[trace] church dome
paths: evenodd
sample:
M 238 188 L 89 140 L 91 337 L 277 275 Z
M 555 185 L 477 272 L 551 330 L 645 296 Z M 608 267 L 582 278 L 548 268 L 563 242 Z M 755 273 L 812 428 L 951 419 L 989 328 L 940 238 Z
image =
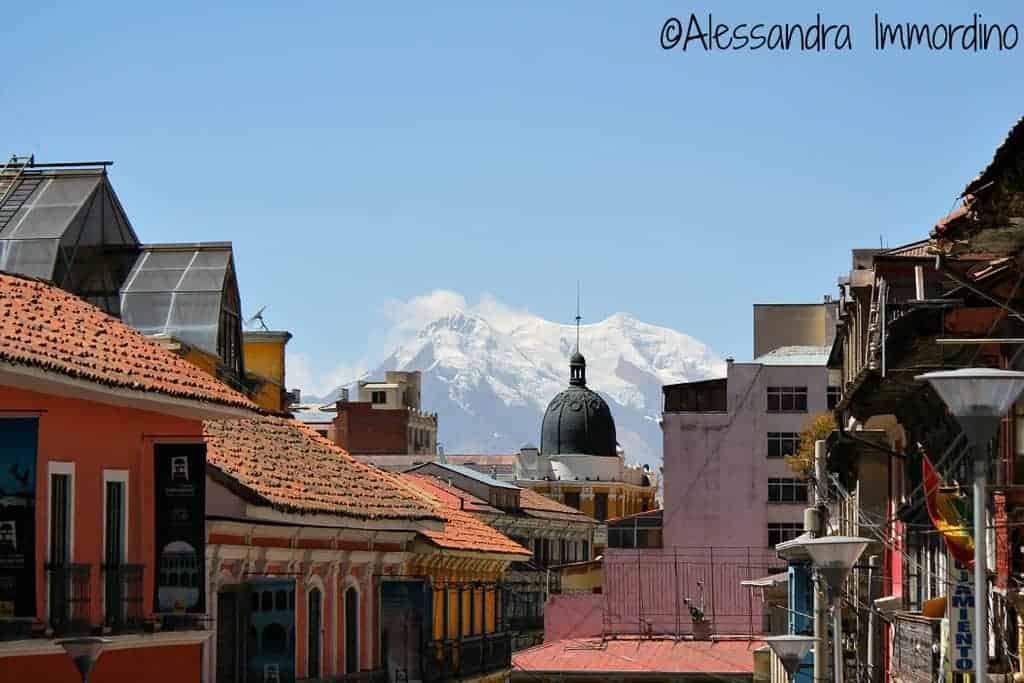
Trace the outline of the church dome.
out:
M 552 399 L 545 412 L 542 423 L 541 454 L 548 456 L 562 454 L 581 454 L 612 457 L 617 455 L 616 431 L 614 421 L 607 403 L 596 393 L 585 386 L 585 359 L 578 351 L 570 358 L 570 386 Z

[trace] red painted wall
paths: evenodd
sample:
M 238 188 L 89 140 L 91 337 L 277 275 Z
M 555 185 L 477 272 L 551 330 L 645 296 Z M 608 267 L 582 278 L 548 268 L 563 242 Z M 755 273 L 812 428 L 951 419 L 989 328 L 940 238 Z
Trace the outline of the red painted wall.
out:
M 129 471 L 128 495 L 127 554 L 129 564 L 144 564 L 144 612 L 151 614 L 153 606 L 154 564 L 154 483 L 152 461 L 154 440 L 202 440 L 201 422 L 144 411 L 55 396 L 0 386 L 0 415 L 21 412 L 39 413 L 39 438 L 37 464 L 36 561 L 37 565 L 36 598 L 38 619 L 45 619 L 45 563 L 47 554 L 48 504 L 48 462 L 54 461 L 75 463 L 73 510 L 73 562 L 91 564 L 91 620 L 98 624 L 102 617 L 101 565 L 103 549 L 103 469 L 120 469 Z
M 90 683 L 126 683 L 130 681 L 144 681 L 148 683 L 198 683 L 201 679 L 201 645 L 170 646 L 115 650 L 103 653 L 89 677 Z M 62 653 L 51 655 L 14 657 L 0 659 L 0 683 L 22 683 L 30 681 L 44 683 L 80 683 L 80 677 L 70 658 Z

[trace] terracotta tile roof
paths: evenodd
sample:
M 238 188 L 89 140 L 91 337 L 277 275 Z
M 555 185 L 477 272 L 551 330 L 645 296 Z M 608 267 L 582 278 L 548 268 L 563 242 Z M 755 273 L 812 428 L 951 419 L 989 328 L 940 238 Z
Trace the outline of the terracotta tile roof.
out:
M 0 361 L 34 368 L 121 389 L 162 394 L 171 397 L 256 410 L 257 406 L 245 397 L 178 356 L 149 340 L 136 330 L 81 299 L 44 281 L 0 272 Z
M 437 507 L 399 477 L 358 462 L 346 452 L 321 436 L 311 427 L 294 419 L 274 416 L 262 416 L 248 420 L 217 420 L 204 422 L 204 432 L 207 437 L 207 460 L 215 477 L 239 494 L 287 512 L 324 513 L 364 519 L 442 519 Z
M 528 557 L 533 554 L 528 550 L 478 519 L 468 512 L 458 509 L 458 497 L 452 494 L 443 486 L 436 485 L 425 477 L 405 474 L 401 476 L 422 491 L 426 499 L 435 501 L 438 510 L 445 519 L 445 527 L 443 531 L 421 530 L 420 534 L 439 547 L 449 549 L 524 556 Z
M 420 480 L 431 487 L 431 494 L 447 506 L 462 509 L 468 512 L 475 513 L 504 514 L 500 509 L 492 506 L 482 499 L 470 493 L 453 486 L 441 478 L 434 475 L 409 472 L 405 475 L 414 481 Z
M 574 519 L 584 522 L 590 521 L 597 523 L 586 514 L 572 507 L 556 501 L 528 488 L 522 488 L 520 494 L 520 507 L 530 516 L 570 519 Z
M 540 673 L 544 672 L 589 673 L 595 675 L 608 675 L 616 673 L 690 673 L 713 674 L 751 674 L 753 670 L 753 653 L 765 644 L 762 640 L 724 640 L 710 641 L 626 638 L 603 641 L 596 639 L 570 639 L 555 641 L 514 653 L 512 659 L 515 670 Z

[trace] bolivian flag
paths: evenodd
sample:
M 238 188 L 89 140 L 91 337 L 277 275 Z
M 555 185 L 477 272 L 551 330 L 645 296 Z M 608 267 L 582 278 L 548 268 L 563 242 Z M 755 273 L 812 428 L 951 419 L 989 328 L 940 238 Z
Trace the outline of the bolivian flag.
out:
M 935 470 L 926 455 L 924 456 L 922 466 L 928 514 L 935 527 L 944 537 L 950 554 L 965 566 L 972 567 L 974 562 L 974 541 L 972 536 L 965 498 L 951 491 L 942 491 L 942 479 Z

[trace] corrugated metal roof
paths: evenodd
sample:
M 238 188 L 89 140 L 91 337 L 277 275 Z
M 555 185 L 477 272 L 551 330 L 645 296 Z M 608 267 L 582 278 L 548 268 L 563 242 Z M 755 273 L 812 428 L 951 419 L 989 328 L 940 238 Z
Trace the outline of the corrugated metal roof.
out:
M 753 363 L 768 366 L 826 366 L 832 348 L 828 346 L 783 346 L 753 360 Z
M 448 463 L 434 462 L 433 465 L 446 469 L 452 472 L 480 482 L 493 487 L 509 489 L 516 489 L 520 488 L 511 484 L 491 477 L 471 468 L 459 465 Z

